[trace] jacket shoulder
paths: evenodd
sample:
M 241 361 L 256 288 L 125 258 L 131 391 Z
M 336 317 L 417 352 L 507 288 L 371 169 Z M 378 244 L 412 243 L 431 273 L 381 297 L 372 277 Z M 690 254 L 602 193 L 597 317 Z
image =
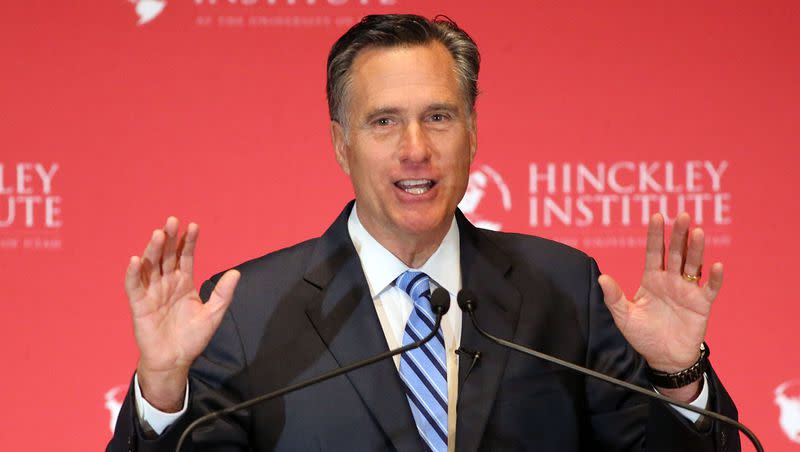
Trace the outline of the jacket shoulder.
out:
M 479 229 L 479 233 L 483 234 L 486 238 L 515 261 L 522 261 L 534 265 L 544 271 L 557 268 L 561 271 L 568 270 L 575 270 L 584 271 L 592 258 L 582 251 L 562 243 L 541 237 L 517 233 L 501 232 Z
M 292 277 L 296 279 L 304 270 L 319 238 L 314 238 L 266 254 L 243 262 L 233 267 L 214 274 L 203 283 L 200 292 L 201 299 L 207 301 L 208 297 L 216 284 L 225 272 L 234 269 L 240 272 L 241 276 L 240 281 L 279 281 L 283 278 Z

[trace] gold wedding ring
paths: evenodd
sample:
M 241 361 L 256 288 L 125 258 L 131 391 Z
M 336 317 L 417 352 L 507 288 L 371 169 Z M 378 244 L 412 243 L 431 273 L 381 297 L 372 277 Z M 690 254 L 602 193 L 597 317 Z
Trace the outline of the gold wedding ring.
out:
M 687 273 L 683 273 L 682 276 L 685 280 L 691 283 L 697 283 L 700 279 L 701 275 L 698 271 L 698 274 L 695 275 Z

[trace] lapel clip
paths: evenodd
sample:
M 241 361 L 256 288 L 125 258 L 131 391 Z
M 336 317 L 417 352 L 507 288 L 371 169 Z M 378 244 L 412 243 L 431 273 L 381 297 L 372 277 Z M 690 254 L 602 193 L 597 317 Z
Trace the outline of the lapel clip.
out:
M 481 352 L 469 350 L 461 347 L 455 351 L 459 356 L 463 356 L 468 357 L 472 360 L 468 369 L 464 377 L 465 380 L 475 367 L 479 360 L 481 356 Z

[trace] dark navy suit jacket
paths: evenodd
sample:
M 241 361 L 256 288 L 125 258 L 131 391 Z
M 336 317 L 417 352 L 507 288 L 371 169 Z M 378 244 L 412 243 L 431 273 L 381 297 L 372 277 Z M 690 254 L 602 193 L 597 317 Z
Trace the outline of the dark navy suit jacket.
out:
M 115 433 L 106 450 L 173 451 L 179 435 L 191 420 L 203 414 L 386 351 L 388 347 L 359 260 L 346 228 L 351 202 L 323 236 L 239 265 L 241 278 L 232 303 L 216 335 L 191 370 L 189 412 L 156 439 L 148 439 L 138 423 L 131 389 L 121 409 Z M 481 352 L 481 358 L 471 372 L 463 360 L 460 366 L 456 444 L 459 451 L 487 450 L 586 451 L 707 451 L 740 450 L 737 431 L 716 425 L 699 429 L 665 405 L 500 347 L 480 337 L 467 317 L 463 319 L 461 347 Z M 463 287 L 473 290 L 479 302 L 476 312 L 483 327 L 493 334 L 647 387 L 642 360 L 623 339 L 603 302 L 595 261 L 578 250 L 540 238 L 475 229 L 458 211 Z M 273 400 L 195 431 L 188 450 L 371 451 L 422 451 L 424 446 L 418 435 L 394 361 L 387 360 Z M 712 370 L 709 374 L 712 409 L 736 418 L 736 408 Z M 220 275 L 215 275 L 201 287 L 201 297 L 206 300 Z

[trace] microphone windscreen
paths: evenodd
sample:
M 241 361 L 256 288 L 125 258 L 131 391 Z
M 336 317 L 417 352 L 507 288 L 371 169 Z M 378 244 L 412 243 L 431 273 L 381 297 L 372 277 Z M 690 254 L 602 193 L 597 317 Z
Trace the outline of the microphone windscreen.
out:
M 475 298 L 473 293 L 468 289 L 463 289 L 459 291 L 457 297 L 457 301 L 458 305 L 462 311 L 466 312 L 470 312 L 474 309 L 475 305 Z
M 431 295 L 430 301 L 433 312 L 436 313 L 438 308 L 442 316 L 449 311 L 450 305 L 450 296 L 446 289 L 440 288 L 436 288 Z

